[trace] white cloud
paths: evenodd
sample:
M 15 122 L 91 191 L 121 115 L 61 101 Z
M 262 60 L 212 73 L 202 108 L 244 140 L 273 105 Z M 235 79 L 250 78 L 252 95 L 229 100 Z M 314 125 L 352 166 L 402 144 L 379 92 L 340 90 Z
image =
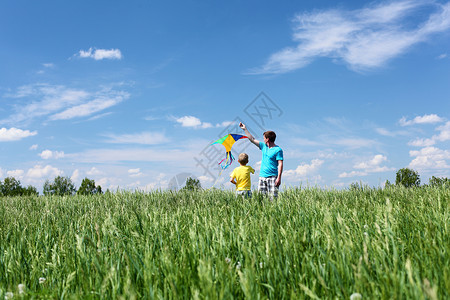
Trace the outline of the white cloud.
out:
M 43 167 L 40 165 L 35 165 L 35 166 L 27 171 L 27 175 L 25 176 L 32 178 L 37 179 L 53 177 L 59 176 L 63 174 L 63 172 L 57 168 L 50 166 L 52 165 L 45 165 L 47 166 Z
M 15 170 L 7 171 L 7 176 L 10 177 L 14 177 L 16 179 L 21 180 L 23 179 L 24 171 L 25 170 L 16 169 L 18 170 Z
M 93 167 L 88 171 L 85 173 L 90 176 L 96 175 L 100 175 L 103 174 L 101 171 L 94 167 Z
M 434 139 L 424 139 L 418 138 L 412 141 L 408 142 L 408 145 L 418 147 L 425 147 L 434 145 L 436 143 Z
M 3 177 L 3 171 L 1 167 L 0 170 L 0 178 Z
M 399 120 L 399 124 L 402 126 L 408 126 L 418 124 L 430 124 L 442 122 L 444 121 L 444 119 L 435 114 L 428 114 L 430 115 L 418 116 L 416 117 L 412 120 L 408 120 L 404 117 L 403 117 Z
M 141 133 L 129 134 L 117 135 L 111 134 L 105 136 L 111 139 L 106 142 L 110 143 L 131 144 L 138 144 L 153 145 L 165 143 L 169 142 L 169 140 L 164 134 L 157 132 L 142 132 Z
M 209 176 L 203 175 L 202 175 L 197 178 L 200 180 L 201 184 L 203 183 L 204 185 L 208 184 L 213 183 L 215 179 Z
M 38 146 L 37 144 L 33 144 L 29 149 L 30 150 L 37 150 Z
M 420 170 L 432 170 L 436 169 L 441 170 L 450 168 L 450 166 L 447 161 L 450 160 L 450 151 L 446 150 L 442 150 L 438 148 L 434 147 L 426 147 L 419 150 L 414 150 L 409 152 L 410 156 L 414 158 L 409 165 L 410 168 Z
M 390 171 L 394 170 L 395 168 L 380 165 L 384 162 L 387 161 L 387 157 L 381 154 L 377 154 L 370 159 L 369 160 L 360 162 L 354 165 L 352 168 L 357 169 L 350 172 L 343 172 L 339 174 L 339 178 L 344 178 L 360 176 L 366 176 L 370 173 L 376 173 Z
M 214 126 L 212 124 L 207 122 L 203 122 L 199 119 L 197 117 L 191 116 L 182 116 L 184 117 L 177 118 L 175 119 L 177 123 L 180 123 L 182 127 L 203 128 L 201 129 L 210 128 Z
M 343 61 L 353 70 L 364 70 L 376 68 L 383 66 L 391 59 L 404 53 L 415 44 L 428 40 L 433 34 L 447 31 L 450 27 L 450 3 L 440 5 L 432 2 L 407 0 L 395 2 L 386 2 L 361 9 L 350 11 L 335 9 L 298 14 L 293 20 L 294 26 L 293 40 L 298 43 L 297 46 L 283 49 L 271 55 L 265 65 L 260 68 L 249 72 L 251 74 L 277 74 L 289 72 L 306 66 L 316 58 L 325 57 Z M 423 8 L 433 9 L 437 12 L 428 16 L 428 20 L 419 25 L 415 18 L 415 14 L 423 14 Z
M 339 178 L 346 178 L 360 176 L 367 176 L 368 174 L 368 173 L 361 171 L 352 171 L 348 173 L 346 172 L 344 172 L 339 174 Z
M 320 167 L 321 167 L 324 162 L 323 160 L 317 159 L 313 159 L 310 164 L 306 164 L 306 163 L 298 165 L 296 169 L 294 170 L 288 170 L 283 173 L 283 177 L 284 176 L 291 180 L 305 179 L 315 174 Z
M 31 136 L 37 135 L 37 131 L 22 130 L 14 127 L 9 129 L 5 128 L 1 128 L 0 131 L 0 142 L 9 141 L 15 141 Z
M 79 52 L 77 56 L 81 58 L 92 58 L 96 60 L 111 59 L 118 59 L 118 60 L 122 59 L 122 54 L 120 50 L 118 49 L 108 49 L 110 50 L 104 49 L 97 49 L 90 47 L 87 51 L 81 50 Z
M 408 145 L 412 146 L 421 147 L 427 147 L 435 145 L 438 142 L 444 142 L 450 140 L 450 121 L 447 121 L 445 124 L 437 127 L 436 130 L 440 132 L 438 133 L 440 134 L 434 135 L 430 138 L 422 139 L 424 138 L 418 138 L 412 141 L 408 142 Z
M 436 136 L 432 138 L 442 142 L 450 140 L 450 121 L 447 121 L 445 125 L 440 126 L 435 129 L 439 131 L 441 132 Z
M 354 166 L 355 169 L 372 169 L 379 166 L 382 162 L 387 161 L 387 157 L 380 154 L 376 155 L 370 160 L 365 162 L 363 162 L 359 163 Z
M 209 122 L 204 122 L 202 121 L 198 118 L 194 116 L 184 116 L 179 118 L 175 117 L 170 117 L 169 119 L 178 123 L 183 127 L 189 127 L 197 129 L 218 128 L 223 128 L 235 124 L 235 121 L 224 121 L 220 123 L 216 123 L 215 125 Z
M 64 158 L 65 155 L 63 151 L 58 151 L 44 150 L 38 155 L 43 159 L 55 159 Z
M 144 175 L 141 171 L 140 173 L 140 168 L 135 168 L 137 169 L 129 169 L 128 172 L 129 176 L 132 177 L 140 177 Z
M 72 174 L 70 178 L 72 181 L 73 182 L 78 182 L 79 179 L 81 174 L 80 173 L 80 172 L 77 168 Z
M 443 59 L 447 57 L 447 54 L 445 53 L 440 55 L 436 58 L 440 59 Z

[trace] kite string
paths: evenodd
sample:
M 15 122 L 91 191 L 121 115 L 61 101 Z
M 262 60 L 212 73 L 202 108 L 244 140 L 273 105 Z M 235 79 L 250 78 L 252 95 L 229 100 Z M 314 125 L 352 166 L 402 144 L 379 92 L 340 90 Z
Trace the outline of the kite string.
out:
M 234 160 L 235 160 L 234 156 L 232 154 L 231 151 L 227 152 L 227 156 L 223 160 L 218 163 L 219 166 L 220 164 L 221 170 L 217 178 L 214 183 L 211 187 L 210 189 L 212 189 L 216 184 L 218 182 L 223 171 L 224 170 L 229 166 L 230 166 L 233 161 Z M 222 164 L 225 160 L 225 164 L 223 166 Z

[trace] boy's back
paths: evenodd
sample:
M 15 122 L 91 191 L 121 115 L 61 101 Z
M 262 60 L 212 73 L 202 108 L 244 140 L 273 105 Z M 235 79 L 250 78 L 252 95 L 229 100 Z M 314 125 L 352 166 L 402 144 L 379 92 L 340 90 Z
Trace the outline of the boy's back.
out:
M 238 191 L 251 190 L 251 183 L 250 174 L 254 174 L 255 170 L 250 166 L 246 166 L 241 165 L 241 166 L 235 168 L 231 174 L 230 175 L 231 178 L 236 178 L 236 190 Z

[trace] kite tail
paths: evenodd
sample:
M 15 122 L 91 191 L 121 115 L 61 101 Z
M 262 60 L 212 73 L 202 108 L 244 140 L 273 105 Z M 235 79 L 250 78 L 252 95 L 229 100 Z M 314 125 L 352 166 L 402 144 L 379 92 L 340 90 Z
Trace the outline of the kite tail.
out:
M 223 160 L 219 162 L 219 166 L 220 165 L 222 169 L 226 169 L 228 166 L 232 164 L 233 160 L 235 160 L 234 156 L 232 154 L 230 150 L 228 153 L 227 151 L 227 156 Z

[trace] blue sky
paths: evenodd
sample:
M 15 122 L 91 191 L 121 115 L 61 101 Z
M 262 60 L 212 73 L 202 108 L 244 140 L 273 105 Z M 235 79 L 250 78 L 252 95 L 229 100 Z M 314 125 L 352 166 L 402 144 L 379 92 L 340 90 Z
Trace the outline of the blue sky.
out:
M 264 130 L 273 130 L 278 134 L 276 143 L 284 149 L 285 163 L 282 186 L 310 185 L 344 188 L 355 182 L 381 187 L 386 180 L 395 181 L 395 171 L 406 166 L 418 171 L 424 184 L 431 175 L 450 177 L 450 1 L 382 1 L 372 2 L 350 1 L 221 1 L 7 1 L 0 2 L 0 180 L 10 175 L 41 190 L 44 180 L 60 175 L 70 177 L 78 187 L 84 177 L 93 179 L 105 189 L 166 189 L 177 174 L 191 174 L 201 180 L 202 186 L 232 189 L 227 177 L 236 163 L 219 175 L 217 164 L 225 153 L 224 147 L 209 144 L 227 133 L 242 133 L 236 126 L 241 119 L 260 140 Z M 249 154 L 250 164 L 258 171 L 261 157 L 260 150 L 243 139 L 234 145 L 235 154 L 244 151 Z

